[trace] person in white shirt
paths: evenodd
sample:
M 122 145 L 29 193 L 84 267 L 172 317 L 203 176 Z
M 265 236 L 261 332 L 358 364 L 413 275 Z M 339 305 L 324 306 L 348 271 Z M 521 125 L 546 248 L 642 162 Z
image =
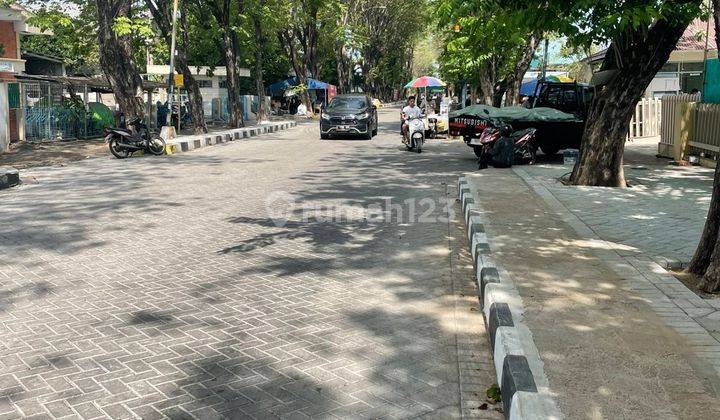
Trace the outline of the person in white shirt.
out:
M 402 126 L 402 133 L 404 142 L 407 142 L 407 138 L 409 126 L 407 120 L 414 118 L 419 118 L 422 114 L 421 110 L 415 103 L 415 97 L 411 95 L 408 99 L 408 105 L 403 108 L 401 116 L 403 121 Z

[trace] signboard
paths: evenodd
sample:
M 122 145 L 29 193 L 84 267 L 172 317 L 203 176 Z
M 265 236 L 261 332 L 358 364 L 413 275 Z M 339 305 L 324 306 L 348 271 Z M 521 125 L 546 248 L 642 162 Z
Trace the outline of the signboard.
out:
M 180 88 L 184 87 L 184 76 L 181 74 L 175 74 L 174 77 L 174 83 L 176 88 Z
M 0 62 L 0 72 L 6 72 L 13 73 L 15 72 L 15 68 L 13 64 L 14 63 L 6 62 Z

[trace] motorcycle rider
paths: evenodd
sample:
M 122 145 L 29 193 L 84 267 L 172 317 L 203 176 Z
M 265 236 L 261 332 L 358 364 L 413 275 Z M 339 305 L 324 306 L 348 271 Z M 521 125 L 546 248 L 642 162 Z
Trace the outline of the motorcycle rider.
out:
M 403 142 L 407 144 L 409 140 L 408 137 L 408 133 L 409 127 L 408 120 L 414 118 L 420 118 L 422 114 L 421 110 L 415 103 L 415 96 L 408 96 L 408 105 L 403 108 L 402 111 L 401 117 L 403 121 L 402 124 L 402 128 Z

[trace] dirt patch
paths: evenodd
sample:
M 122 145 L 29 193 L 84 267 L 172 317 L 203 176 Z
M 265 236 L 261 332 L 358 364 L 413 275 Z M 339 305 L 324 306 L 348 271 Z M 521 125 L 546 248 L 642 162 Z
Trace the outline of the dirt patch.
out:
M 104 143 L 103 139 L 93 139 L 91 140 L 80 140 L 45 142 L 20 142 L 11 144 L 9 151 L 0 155 L 0 166 L 10 166 L 18 169 L 22 169 L 34 167 L 63 165 L 70 162 L 87 159 L 92 157 L 103 156 L 109 154 L 107 147 Z
M 720 295 L 716 294 L 712 294 L 704 292 L 698 289 L 698 285 L 701 280 L 701 276 L 691 273 L 686 272 L 681 270 L 669 270 L 670 273 L 677 279 L 696 294 L 704 299 L 720 299 Z

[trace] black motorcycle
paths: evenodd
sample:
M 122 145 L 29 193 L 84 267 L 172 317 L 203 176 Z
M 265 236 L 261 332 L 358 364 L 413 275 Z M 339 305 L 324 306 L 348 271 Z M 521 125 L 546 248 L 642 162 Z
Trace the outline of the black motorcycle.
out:
M 151 134 L 147 126 L 138 118 L 128 123 L 127 126 L 132 126 L 134 130 L 122 128 L 110 128 L 105 130 L 105 141 L 108 145 L 110 151 L 116 158 L 121 159 L 127 158 L 137 151 L 141 151 L 156 155 L 164 155 L 166 143 L 158 134 Z
M 535 163 L 537 147 L 536 140 L 536 128 L 531 128 L 515 131 L 511 125 L 505 122 L 493 119 L 489 119 L 489 125 L 483 132 L 478 140 L 480 152 L 476 153 L 478 157 L 479 169 L 485 169 L 491 164 L 496 167 L 509 167 L 515 164 L 527 164 L 531 165 Z M 487 110 L 484 111 L 489 114 Z

